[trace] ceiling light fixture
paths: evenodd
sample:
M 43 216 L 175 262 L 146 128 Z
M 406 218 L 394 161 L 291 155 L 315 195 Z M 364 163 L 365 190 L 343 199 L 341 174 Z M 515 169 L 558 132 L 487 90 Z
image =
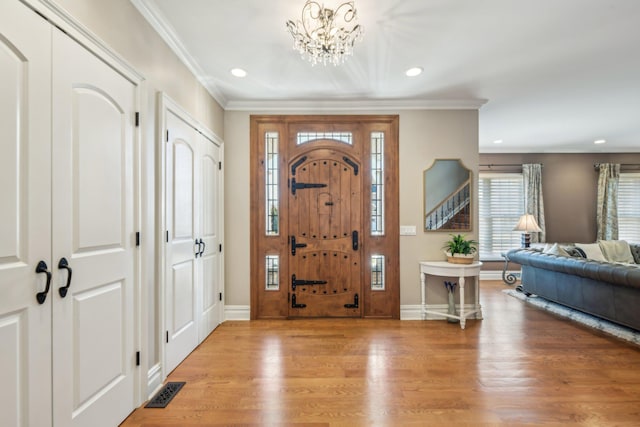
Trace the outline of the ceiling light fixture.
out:
M 352 56 L 354 43 L 362 38 L 363 28 L 357 24 L 357 15 L 353 0 L 339 5 L 335 10 L 327 8 L 315 1 L 308 0 L 303 7 L 301 17 L 297 22 L 289 20 L 285 23 L 294 40 L 293 48 L 314 65 L 321 63 L 326 66 L 328 62 L 336 66 L 343 63 L 347 56 Z
M 423 72 L 423 68 L 419 67 L 414 67 L 407 70 L 406 69 L 405 75 L 409 77 L 414 77 L 419 75 Z
M 243 69 L 239 68 L 234 68 L 230 70 L 230 71 L 233 76 L 242 78 L 247 76 L 247 72 Z
M 602 139 L 598 139 L 600 140 L 596 140 L 595 139 L 594 144 L 602 144 L 606 143 L 606 140 Z

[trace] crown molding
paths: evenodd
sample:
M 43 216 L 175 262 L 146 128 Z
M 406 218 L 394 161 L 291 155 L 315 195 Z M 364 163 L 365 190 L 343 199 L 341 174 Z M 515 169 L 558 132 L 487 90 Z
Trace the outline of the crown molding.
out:
M 278 100 L 228 101 L 224 109 L 228 111 L 264 111 L 269 112 L 273 111 L 284 112 L 325 111 L 357 111 L 361 110 L 372 111 L 427 110 L 443 109 L 448 110 L 478 110 L 486 103 L 486 99 L 435 100 L 419 99 L 409 100 L 389 99 L 369 100 Z
M 224 108 L 228 101 L 222 92 L 210 81 L 205 78 L 206 74 L 195 59 L 183 45 L 172 26 L 169 24 L 164 15 L 155 5 L 147 0 L 130 0 L 131 2 L 141 14 L 149 23 L 177 56 L 194 75 L 196 78 L 216 101 Z

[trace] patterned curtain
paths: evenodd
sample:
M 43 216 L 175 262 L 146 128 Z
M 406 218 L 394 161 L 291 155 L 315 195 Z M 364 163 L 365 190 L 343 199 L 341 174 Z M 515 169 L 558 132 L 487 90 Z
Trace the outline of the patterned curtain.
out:
M 618 240 L 618 206 L 617 202 L 618 186 L 620 174 L 620 164 L 607 164 L 599 164 L 599 173 L 596 211 L 597 209 L 597 240 Z
M 531 242 L 546 242 L 546 233 L 544 211 L 544 206 L 542 188 L 542 164 L 522 164 L 524 184 L 525 212 L 533 215 L 542 231 L 537 233 L 535 232 L 531 233 Z

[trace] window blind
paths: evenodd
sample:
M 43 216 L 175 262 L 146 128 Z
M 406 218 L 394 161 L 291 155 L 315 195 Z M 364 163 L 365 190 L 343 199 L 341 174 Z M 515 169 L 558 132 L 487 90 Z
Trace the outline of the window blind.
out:
M 619 239 L 635 243 L 640 243 L 640 173 L 621 173 L 620 176 L 618 191 L 618 229 Z
M 479 204 L 479 255 L 481 260 L 490 260 L 501 259 L 501 253 L 521 246 L 521 234 L 513 230 L 524 210 L 524 191 L 522 173 L 479 173 L 479 180 L 478 196 Z

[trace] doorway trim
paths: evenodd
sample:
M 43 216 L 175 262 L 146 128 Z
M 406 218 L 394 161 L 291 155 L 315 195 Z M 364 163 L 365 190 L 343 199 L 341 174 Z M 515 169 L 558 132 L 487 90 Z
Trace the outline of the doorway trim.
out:
M 349 129 L 359 141 L 363 162 L 363 181 L 362 214 L 363 234 L 361 244 L 364 250 L 363 259 L 368 260 L 374 255 L 383 255 L 385 286 L 377 289 L 372 288 L 370 262 L 363 262 L 362 277 L 363 294 L 360 302 L 363 306 L 361 318 L 400 318 L 399 247 L 399 115 L 251 115 L 250 121 L 250 261 L 251 319 L 278 319 L 287 318 L 290 299 L 289 285 L 286 274 L 279 274 L 277 289 L 266 290 L 266 256 L 277 255 L 284 261 L 290 248 L 289 238 L 286 231 L 266 236 L 266 206 L 265 185 L 266 181 L 265 140 L 267 132 L 278 134 L 278 200 L 286 200 L 289 175 L 287 169 L 288 162 L 295 156 L 297 131 L 303 129 L 319 132 L 331 132 Z M 371 218 L 371 192 L 365 189 L 372 188 L 371 167 L 371 137 L 373 133 L 384 133 L 384 233 L 372 233 L 369 218 Z M 288 219 L 281 216 L 279 230 L 288 230 Z M 281 272 L 286 272 L 287 268 L 283 267 Z

